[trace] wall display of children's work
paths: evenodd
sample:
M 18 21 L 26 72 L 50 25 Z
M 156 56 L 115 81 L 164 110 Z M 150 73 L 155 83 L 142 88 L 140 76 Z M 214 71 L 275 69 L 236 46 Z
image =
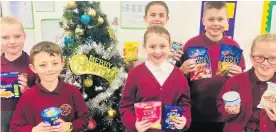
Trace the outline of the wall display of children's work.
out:
M 262 20 L 261 31 L 262 35 L 264 33 L 276 33 L 276 1 L 264 1 L 263 11 Z
M 16 18 L 21 21 L 25 29 L 34 29 L 34 25 L 33 10 L 32 2 L 30 1 L 1 1 L 2 13 L 3 16 L 11 16 Z
M 47 41 L 58 42 L 58 40 L 62 39 L 64 33 L 62 28 L 60 28 L 59 21 L 60 23 L 60 19 L 42 19 L 41 22 L 42 39 L 43 41 Z M 52 31 L 55 30 L 54 32 Z
M 227 37 L 228 36 L 233 39 L 234 38 L 234 34 L 235 20 L 237 5 L 237 1 L 226 1 L 227 11 L 228 16 L 229 20 L 229 24 L 225 27 L 225 31 Z M 200 33 L 204 31 L 205 29 L 204 24 L 203 26 L 202 20 L 201 18 L 203 17 L 204 5 L 206 1 L 202 1 L 201 13 L 200 22 Z
M 146 29 L 147 26 L 144 21 L 144 14 L 145 8 L 148 2 L 149 1 L 121 1 L 120 16 L 121 14 L 121 28 L 124 29 Z
M 55 2 L 53 1 L 36 1 L 35 4 L 36 12 L 55 12 Z

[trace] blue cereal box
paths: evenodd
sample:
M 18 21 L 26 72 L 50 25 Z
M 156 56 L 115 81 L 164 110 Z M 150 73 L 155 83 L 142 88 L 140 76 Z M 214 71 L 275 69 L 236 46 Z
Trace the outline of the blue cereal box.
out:
M 18 98 L 20 97 L 20 91 L 18 81 L 18 72 L 1 72 L 1 82 L 0 87 L 1 87 L 0 91 L 1 99 L 5 99 Z
M 208 49 L 203 47 L 189 47 L 187 50 L 188 58 L 191 59 L 195 59 L 196 62 L 195 71 L 191 72 L 190 74 L 190 78 L 192 81 L 195 80 L 200 80 L 206 78 L 210 78 L 212 77 L 212 73 L 210 59 L 208 53 Z
M 226 76 L 230 73 L 231 74 L 229 71 L 228 65 L 231 64 L 233 64 L 238 65 L 241 59 L 242 54 L 243 50 L 235 46 L 225 44 L 221 44 L 220 47 L 220 55 L 218 67 L 218 71 L 216 73 L 217 75 Z
M 60 124 L 60 123 L 56 121 L 59 119 L 60 119 L 61 113 L 61 109 L 57 107 L 51 107 L 47 108 L 41 111 L 42 122 L 43 121 L 44 123 L 48 123 L 52 125 L 50 126 L 55 126 Z
M 179 106 L 177 106 L 167 105 L 166 107 L 165 105 L 163 116 L 163 123 L 162 125 L 163 129 L 176 129 L 173 123 L 176 118 L 177 117 L 181 117 L 183 112 L 183 108 Z

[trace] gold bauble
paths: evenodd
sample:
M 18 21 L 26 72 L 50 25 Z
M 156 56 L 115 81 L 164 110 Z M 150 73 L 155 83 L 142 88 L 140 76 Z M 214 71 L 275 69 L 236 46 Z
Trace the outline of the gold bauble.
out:
M 108 111 L 108 117 L 112 119 L 116 116 L 116 110 L 112 109 L 111 107 Z
M 115 38 L 114 32 L 112 28 L 110 27 L 108 27 L 108 32 L 111 39 L 113 41 Z
M 84 81 L 85 88 L 86 87 L 91 87 L 93 84 L 93 80 L 90 78 L 86 78 Z
M 104 22 L 104 19 L 101 17 L 98 18 L 98 23 L 101 24 L 105 23 Z
M 83 35 L 84 31 L 82 28 L 78 27 L 75 29 L 75 34 L 78 36 Z
M 67 7 L 71 9 L 75 9 L 77 6 L 75 2 L 73 1 L 71 1 L 67 3 Z
M 93 9 L 89 9 L 87 13 L 89 16 L 94 17 L 96 16 L 96 11 Z
M 66 34 L 66 36 L 72 36 L 73 33 L 71 31 L 67 31 Z

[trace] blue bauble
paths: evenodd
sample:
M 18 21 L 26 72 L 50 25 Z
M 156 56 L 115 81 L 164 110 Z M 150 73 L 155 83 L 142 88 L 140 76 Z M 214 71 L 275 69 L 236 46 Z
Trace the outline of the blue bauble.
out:
M 91 17 L 88 15 L 85 14 L 81 16 L 81 22 L 84 24 L 89 24 L 90 20 L 91 22 Z
M 71 43 L 73 40 L 71 36 L 65 36 L 64 39 L 64 43 Z

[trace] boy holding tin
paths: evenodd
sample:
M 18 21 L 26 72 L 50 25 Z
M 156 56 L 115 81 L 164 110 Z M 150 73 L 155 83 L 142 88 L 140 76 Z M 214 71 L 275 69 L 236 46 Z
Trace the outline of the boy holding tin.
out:
M 80 92 L 76 87 L 71 85 L 64 82 L 59 77 L 61 69 L 62 70 L 64 63 L 62 59 L 62 55 L 61 50 L 59 46 L 51 42 L 44 41 L 35 45 L 31 50 L 30 56 L 31 60 L 31 64 L 29 65 L 33 72 L 38 74 L 39 78 L 40 78 L 34 86 L 30 90 L 26 91 L 20 99 L 13 116 L 12 120 L 10 124 L 10 132 L 50 132 L 71 131 L 78 132 L 82 131 L 87 127 L 89 118 L 88 115 L 88 109 Z M 41 111 L 50 107 L 56 107 L 60 108 L 61 112 L 60 119 L 56 121 L 60 124 L 55 127 L 43 122 L 41 115 Z

